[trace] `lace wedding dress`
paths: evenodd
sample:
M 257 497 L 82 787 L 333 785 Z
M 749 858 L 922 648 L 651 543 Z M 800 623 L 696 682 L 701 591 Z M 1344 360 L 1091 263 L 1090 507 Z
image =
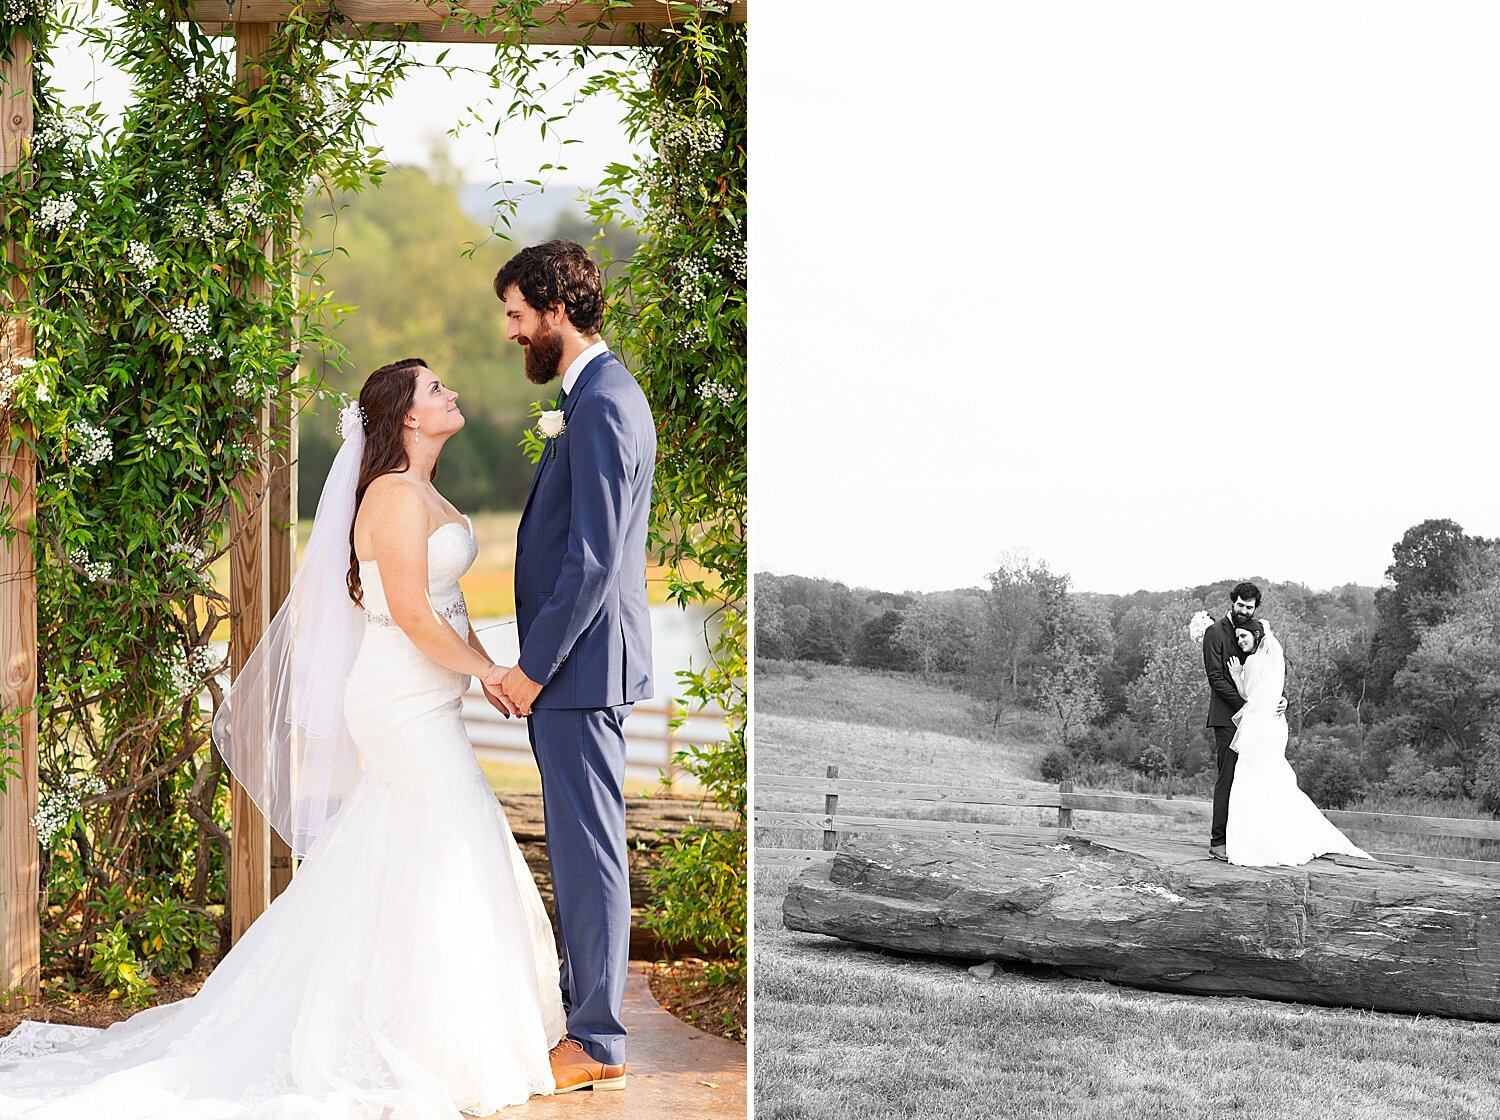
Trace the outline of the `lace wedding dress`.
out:
M 360 565 L 368 623 L 344 696 L 346 718 L 361 755 L 362 775 L 283 893 L 248 930 L 192 998 L 146 1010 L 103 1031 L 25 1022 L 0 1044 L 0 1116 L 126 1120 L 458 1120 L 459 1114 L 481 1115 L 554 1089 L 547 1051 L 565 1033 L 554 938 L 537 888 L 468 742 L 459 709 L 469 679 L 430 660 L 391 622 L 377 566 Z M 478 553 L 471 526 L 452 522 L 428 537 L 432 605 L 465 637 L 468 623 L 458 581 Z
M 1286 719 L 1276 711 L 1285 686 L 1285 656 L 1280 643 L 1267 627 L 1261 646 L 1242 663 L 1230 660 L 1231 675 L 1244 700 L 1232 746 L 1238 754 L 1231 788 L 1225 848 L 1229 863 L 1252 866 L 1298 865 L 1324 854 L 1340 853 L 1370 858 L 1326 818 L 1298 786 L 1294 771 L 1284 756 L 1289 736 Z

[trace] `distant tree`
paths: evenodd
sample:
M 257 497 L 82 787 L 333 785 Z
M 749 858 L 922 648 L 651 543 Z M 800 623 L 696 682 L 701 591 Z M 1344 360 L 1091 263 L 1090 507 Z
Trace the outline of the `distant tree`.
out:
M 1201 646 L 1193 642 L 1186 628 L 1197 607 L 1181 597 L 1168 602 L 1154 617 L 1144 637 L 1145 668 L 1129 690 L 1131 714 L 1154 747 L 1161 753 L 1163 776 L 1170 782 L 1180 772 L 1205 721 L 1206 697 Z
M 1300 740 L 1309 717 L 1321 707 L 1342 694 L 1343 681 L 1340 672 L 1340 658 L 1354 642 L 1354 632 L 1331 624 L 1309 620 L 1289 611 L 1278 615 L 1273 629 L 1285 650 L 1287 669 L 1285 693 L 1288 702 L 1287 715 L 1294 740 Z
M 1474 777 L 1485 748 L 1485 735 L 1500 708 L 1500 635 L 1496 634 L 1495 620 L 1471 613 L 1460 615 L 1427 629 L 1392 685 L 1395 705 L 1410 719 L 1416 722 L 1433 764 L 1460 766 L 1467 781 Z
M 1058 744 L 1070 752 L 1105 710 L 1099 683 L 1099 671 L 1112 652 L 1112 634 L 1107 617 L 1097 605 L 1064 598 L 1055 602 L 1055 612 L 1045 626 L 1052 634 L 1046 666 L 1038 675 L 1036 688 L 1039 707 Z
M 1386 571 L 1387 585 L 1376 591 L 1375 604 L 1378 620 L 1371 644 L 1370 693 L 1377 703 L 1389 698 L 1397 676 L 1419 644 L 1419 631 L 1442 621 L 1450 611 L 1454 600 L 1472 573 L 1480 554 L 1490 542 L 1465 533 L 1460 525 L 1449 519 L 1429 519 L 1409 529 L 1393 548 L 1393 561 Z
M 853 664 L 863 667 L 887 670 L 910 671 L 919 668 L 913 661 L 911 652 L 896 638 L 904 618 L 901 610 L 887 609 L 866 623 L 860 633 L 853 655 Z
M 1003 555 L 996 569 L 987 576 L 989 587 L 985 602 L 985 629 L 983 641 L 987 649 L 986 666 L 1004 675 L 1012 695 L 1019 691 L 1022 666 L 1030 660 L 1040 636 L 1044 613 L 1043 588 L 1055 579 L 1044 560 L 1034 559 L 1024 552 L 1012 551 Z
M 775 596 L 773 591 L 764 586 L 758 579 L 755 606 L 755 635 L 757 660 L 790 660 L 795 654 L 795 644 L 787 630 L 787 609 Z
M 904 611 L 893 640 L 916 660 L 925 676 L 930 676 L 935 671 L 963 661 L 973 637 L 962 612 L 945 595 L 929 594 L 915 601 Z
M 837 637 L 837 626 L 831 608 L 825 606 L 809 613 L 809 618 L 796 647 L 796 655 L 798 659 L 841 665 L 846 659 L 846 652 Z

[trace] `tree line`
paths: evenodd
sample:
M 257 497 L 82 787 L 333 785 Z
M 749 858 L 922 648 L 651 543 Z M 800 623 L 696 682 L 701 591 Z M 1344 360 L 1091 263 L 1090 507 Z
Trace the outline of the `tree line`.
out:
M 1238 576 L 1187 588 L 1110 595 L 1073 591 L 1068 575 L 1025 553 L 1004 555 L 982 586 L 932 593 L 877 591 L 799 575 L 758 574 L 755 587 L 756 658 L 845 664 L 946 680 L 970 694 L 992 731 L 1021 722 L 1040 727 L 1053 747 L 1042 761 L 1041 777 L 1110 785 L 1125 780 L 1169 791 L 1204 790 L 1213 778 L 1212 739 L 1204 727 L 1208 698 L 1200 647 L 1186 633 L 1190 618 L 1200 609 L 1222 618 Z M 1323 807 L 1341 807 L 1370 792 L 1423 798 L 1474 797 L 1492 812 L 1500 811 L 1500 541 L 1468 534 L 1453 520 L 1430 519 L 1410 528 L 1396 543 L 1380 589 L 1349 584 L 1327 590 L 1251 577 L 1264 591 L 1261 612 L 1286 648 L 1289 752 L 1304 789 Z

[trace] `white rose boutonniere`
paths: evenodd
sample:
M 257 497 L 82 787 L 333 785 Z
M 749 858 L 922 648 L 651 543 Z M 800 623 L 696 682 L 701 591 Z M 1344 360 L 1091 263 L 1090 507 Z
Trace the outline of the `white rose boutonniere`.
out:
M 548 440 L 555 439 L 565 431 L 566 427 L 563 409 L 541 411 L 536 426 L 539 435 L 543 438 Z

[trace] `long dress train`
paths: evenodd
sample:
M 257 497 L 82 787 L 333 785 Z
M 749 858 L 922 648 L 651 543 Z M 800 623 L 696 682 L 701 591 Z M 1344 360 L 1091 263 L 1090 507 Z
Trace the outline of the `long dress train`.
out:
M 1289 730 L 1285 718 L 1275 712 L 1285 686 L 1285 655 L 1279 642 L 1267 627 L 1261 647 L 1241 664 L 1231 660 L 1231 675 L 1245 700 L 1231 747 L 1238 753 L 1231 787 L 1225 849 L 1230 863 L 1253 866 L 1298 865 L 1324 854 L 1340 853 L 1370 858 L 1330 822 L 1298 786 L 1295 773 L 1285 756 Z
M 472 751 L 459 711 L 469 678 L 430 661 L 390 621 L 377 565 L 361 565 L 368 624 L 344 694 L 346 719 L 361 756 L 362 776 L 303 861 L 290 886 L 247 931 L 192 998 L 147 1010 L 102 1031 L 27 1022 L 0 1043 L 0 1116 L 110 1120 L 457 1120 L 461 1112 L 479 1116 L 554 1088 L 547 1051 L 565 1032 L 552 931 L 536 886 Z M 478 553 L 471 525 L 440 526 L 428 539 L 430 600 L 463 636 L 469 627 L 457 581 Z

